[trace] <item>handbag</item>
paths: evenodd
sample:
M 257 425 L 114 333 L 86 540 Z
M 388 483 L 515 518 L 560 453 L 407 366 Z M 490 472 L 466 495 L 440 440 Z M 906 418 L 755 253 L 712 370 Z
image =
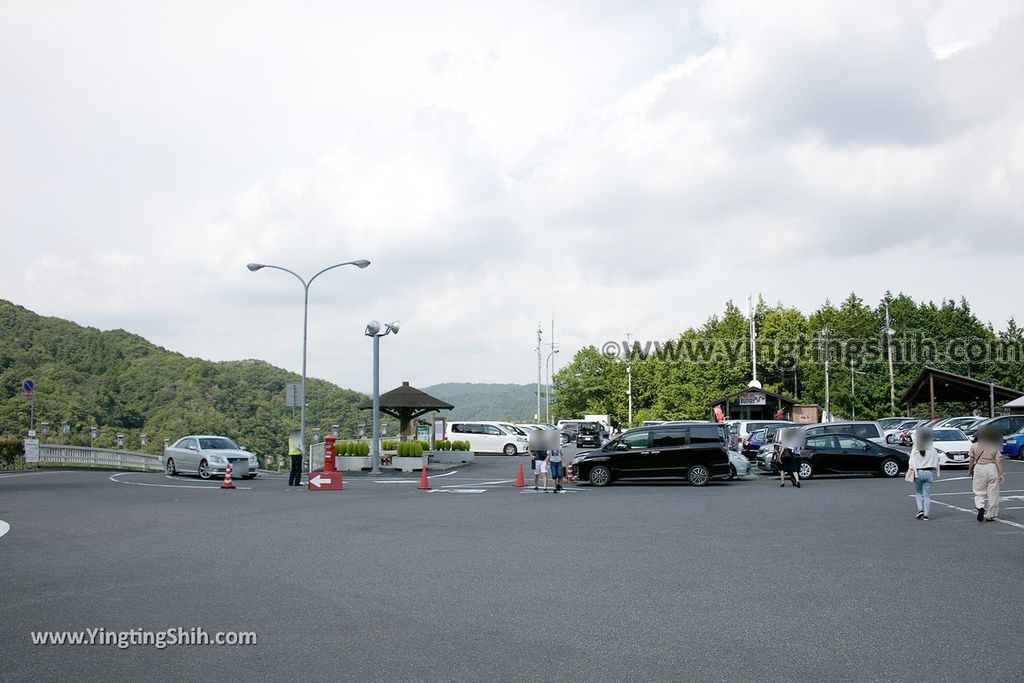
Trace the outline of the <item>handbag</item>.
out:
M 916 481 L 916 470 L 908 467 L 907 473 L 904 478 L 906 482 L 912 483 Z

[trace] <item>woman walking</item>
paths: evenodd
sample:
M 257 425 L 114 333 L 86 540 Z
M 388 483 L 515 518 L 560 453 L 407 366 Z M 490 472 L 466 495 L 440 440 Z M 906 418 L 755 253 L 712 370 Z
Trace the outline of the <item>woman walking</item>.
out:
M 914 443 L 911 451 L 909 463 L 908 479 L 912 477 L 915 485 L 915 498 L 918 511 L 915 519 L 929 521 L 931 497 L 934 479 L 938 477 L 940 471 L 938 451 L 933 447 L 933 434 L 931 428 L 919 428 L 914 432 L 913 439 Z
M 800 449 L 799 442 L 801 431 L 789 428 L 782 436 L 779 464 L 780 476 L 780 487 L 784 487 L 787 475 L 797 489 L 801 487 L 799 476 L 799 457 Z
M 969 452 L 969 468 L 968 473 L 971 477 L 978 522 L 987 521 L 995 521 L 998 511 L 1000 485 L 1004 480 L 1001 452 L 1002 440 L 998 431 L 990 426 L 980 428 L 977 442 L 972 445 Z

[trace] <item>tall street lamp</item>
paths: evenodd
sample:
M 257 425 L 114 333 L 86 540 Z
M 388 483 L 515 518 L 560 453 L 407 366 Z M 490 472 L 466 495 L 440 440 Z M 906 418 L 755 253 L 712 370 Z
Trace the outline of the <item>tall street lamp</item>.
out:
M 385 324 L 383 331 L 378 321 L 371 321 L 365 328 L 364 334 L 373 338 L 373 384 L 372 407 L 372 437 L 371 460 L 371 474 L 380 474 L 380 438 L 381 434 L 380 415 L 379 366 L 379 339 L 391 333 L 398 334 L 400 322 L 396 321 Z
M 300 443 L 305 456 L 306 446 L 305 434 L 306 430 L 306 400 L 308 321 L 308 311 L 309 289 L 317 277 L 330 270 L 344 266 L 352 265 L 362 269 L 370 265 L 370 261 L 363 259 L 331 265 L 319 271 L 307 280 L 291 270 L 283 267 L 269 264 L 249 263 L 246 267 L 253 272 L 266 268 L 281 270 L 295 277 L 302 284 L 304 291 L 303 328 L 302 355 L 302 366 L 300 396 Z M 309 466 L 311 471 L 312 462 L 310 458 Z

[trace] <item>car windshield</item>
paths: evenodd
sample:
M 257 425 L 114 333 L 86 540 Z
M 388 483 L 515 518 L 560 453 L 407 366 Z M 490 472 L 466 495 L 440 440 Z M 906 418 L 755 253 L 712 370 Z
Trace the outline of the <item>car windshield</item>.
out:
M 898 428 L 903 430 L 912 428 L 922 423 L 918 420 L 913 420 L 911 421 L 906 421 L 900 424 Z
M 941 429 L 933 431 L 933 439 L 936 441 L 962 441 L 967 440 L 966 435 L 958 429 Z
M 239 447 L 230 439 L 223 437 L 209 437 L 199 439 L 201 449 L 208 450 L 239 450 Z
M 600 428 L 597 424 L 591 423 L 584 423 L 579 426 L 579 432 L 586 434 L 597 434 L 600 432 Z

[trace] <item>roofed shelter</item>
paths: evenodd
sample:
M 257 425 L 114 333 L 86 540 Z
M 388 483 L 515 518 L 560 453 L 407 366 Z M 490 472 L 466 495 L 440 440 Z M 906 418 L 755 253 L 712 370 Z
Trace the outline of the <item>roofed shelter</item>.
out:
M 926 365 L 900 399 L 900 405 L 906 406 L 908 415 L 912 414 L 912 407 L 916 404 L 927 402 L 929 406 L 931 419 L 936 419 L 936 403 L 947 403 L 988 404 L 989 417 L 995 416 L 995 405 L 1024 396 L 1024 392 L 974 378 L 956 374 Z
M 428 413 L 440 410 L 450 410 L 455 407 L 412 386 L 405 380 L 401 386 L 380 395 L 379 400 L 380 411 L 398 419 L 400 423 L 400 434 L 404 437 L 407 433 L 410 425 L 414 419 Z M 373 409 L 373 403 L 371 399 L 360 403 L 358 409 Z
M 773 420 L 780 409 L 784 415 L 791 415 L 796 401 L 776 393 L 753 388 L 749 388 L 742 391 L 723 397 L 708 404 L 712 410 L 716 406 L 722 406 L 724 420 Z

